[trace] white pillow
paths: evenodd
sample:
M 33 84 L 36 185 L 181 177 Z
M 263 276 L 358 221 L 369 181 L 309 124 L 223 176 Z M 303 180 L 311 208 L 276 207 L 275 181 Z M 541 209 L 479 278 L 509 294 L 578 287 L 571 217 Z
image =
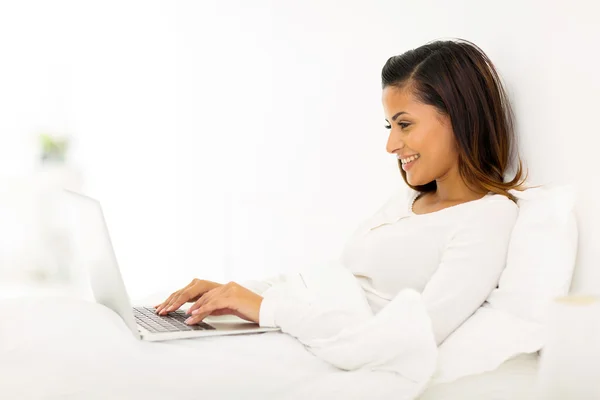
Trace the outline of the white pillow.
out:
M 439 351 L 438 368 L 433 382 L 449 382 L 465 376 L 494 370 L 507 360 L 519 354 L 535 352 L 544 346 L 543 330 L 547 309 L 552 299 L 568 293 L 575 264 L 578 235 L 574 211 L 575 191 L 572 185 L 529 188 L 523 192 L 510 191 L 518 200 L 519 214 L 512 232 L 507 253 L 507 264 L 500 278 L 498 288 L 492 291 L 485 304 L 479 309 L 441 344 Z
M 568 294 L 574 271 L 578 240 L 578 234 L 574 210 L 575 200 L 575 191 L 572 185 L 528 189 L 524 192 L 510 191 L 518 199 L 519 215 L 512 232 L 507 255 L 507 264 L 500 278 L 498 288 L 492 292 L 487 301 L 492 308 L 503 310 L 524 319 L 545 324 L 548 307 L 554 298 Z

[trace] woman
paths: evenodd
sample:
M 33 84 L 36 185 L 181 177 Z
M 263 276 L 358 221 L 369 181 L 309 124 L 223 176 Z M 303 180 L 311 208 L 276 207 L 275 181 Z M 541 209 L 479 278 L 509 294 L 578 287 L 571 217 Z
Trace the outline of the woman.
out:
M 516 148 L 511 107 L 493 64 L 477 46 L 465 40 L 432 42 L 389 59 L 382 69 L 382 98 L 387 127 L 390 131 L 386 151 L 397 156 L 401 175 L 410 189 L 408 198 L 394 196 L 371 218 L 361 225 L 348 242 L 340 259 L 343 266 L 351 271 L 363 290 L 374 315 L 385 309 L 400 290 L 410 288 L 420 293 L 431 319 L 435 341 L 439 345 L 481 305 L 497 283 L 505 263 L 506 251 L 518 209 L 508 189 L 522 190 L 524 180 L 521 161 L 517 158 L 516 172 L 512 181 L 503 179 L 511 163 L 510 155 Z M 279 326 L 276 316 L 291 312 L 288 305 L 278 304 L 278 296 L 268 296 L 269 291 L 283 281 L 284 277 L 262 283 L 251 289 L 235 283 L 222 284 L 195 279 L 189 285 L 175 292 L 155 308 L 160 315 L 174 311 L 187 302 L 194 302 L 189 311 L 188 324 L 196 324 L 209 315 L 233 314 L 265 326 Z

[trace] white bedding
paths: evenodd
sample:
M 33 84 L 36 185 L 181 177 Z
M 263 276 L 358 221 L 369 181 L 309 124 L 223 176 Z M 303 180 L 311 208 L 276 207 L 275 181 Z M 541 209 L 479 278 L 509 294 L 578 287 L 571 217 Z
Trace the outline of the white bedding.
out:
M 0 310 L 4 322 L 0 327 L 0 399 L 143 399 L 200 398 L 236 399 L 240 398 L 289 399 L 342 397 L 347 398 L 389 398 L 396 393 L 406 392 L 413 384 L 391 373 L 362 371 L 350 372 L 342 371 L 322 361 L 307 351 L 296 339 L 279 332 L 251 335 L 192 339 L 160 343 L 136 341 L 118 316 L 108 309 L 98 304 L 70 298 L 27 298 L 0 301 Z
M 364 371 L 343 372 L 311 354 L 294 337 L 278 332 L 253 335 L 206 338 L 157 343 L 136 341 L 117 315 L 101 305 L 81 300 L 62 298 L 27 298 L 0 301 L 0 311 L 4 321 L 0 328 L 0 399 L 127 399 L 210 398 L 226 399 L 249 398 L 274 399 L 339 398 L 400 399 L 414 385 L 393 373 Z M 514 392 L 520 388 L 525 391 L 530 389 L 535 371 L 535 357 L 510 360 L 497 371 L 431 387 L 421 400 L 456 399 L 519 399 Z
M 534 385 L 536 380 L 539 356 L 536 352 L 532 354 L 523 354 L 505 362 L 496 370 L 475 375 L 464 377 L 453 382 L 439 384 L 429 388 L 418 400 L 530 400 L 536 398 Z

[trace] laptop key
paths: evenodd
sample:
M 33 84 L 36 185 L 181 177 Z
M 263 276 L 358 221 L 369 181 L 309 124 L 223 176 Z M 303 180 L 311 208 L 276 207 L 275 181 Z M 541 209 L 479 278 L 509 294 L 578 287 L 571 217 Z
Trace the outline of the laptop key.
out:
M 145 328 L 153 332 L 169 332 L 197 330 L 213 330 L 215 328 L 203 322 L 191 326 L 184 323 L 185 320 L 189 317 L 184 311 L 180 310 L 170 313 L 165 316 L 157 315 L 154 309 L 146 307 L 134 307 L 134 315 L 137 321 Z

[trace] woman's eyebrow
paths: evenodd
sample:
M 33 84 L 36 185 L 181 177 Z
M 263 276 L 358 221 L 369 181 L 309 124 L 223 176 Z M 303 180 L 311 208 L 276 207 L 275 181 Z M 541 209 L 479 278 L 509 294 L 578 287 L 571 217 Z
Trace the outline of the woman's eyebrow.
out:
M 392 121 L 395 121 L 400 115 L 404 114 L 408 114 L 407 112 L 403 111 L 397 113 L 392 117 Z

